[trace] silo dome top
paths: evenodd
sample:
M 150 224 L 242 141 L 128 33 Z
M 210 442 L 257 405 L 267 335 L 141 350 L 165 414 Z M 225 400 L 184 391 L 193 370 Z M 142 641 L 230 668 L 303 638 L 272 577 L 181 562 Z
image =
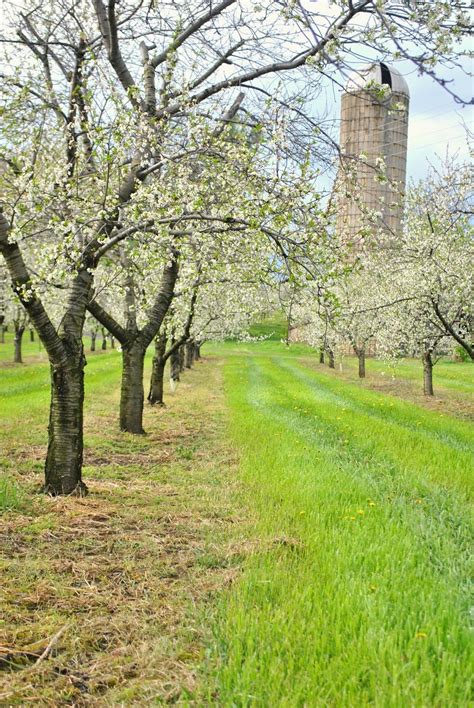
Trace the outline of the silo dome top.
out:
M 409 91 L 408 84 L 398 70 L 381 62 L 378 62 L 364 66 L 352 75 L 346 85 L 346 91 L 353 93 L 364 90 L 373 83 L 383 85 L 388 85 L 394 93 L 400 93 L 409 96 Z

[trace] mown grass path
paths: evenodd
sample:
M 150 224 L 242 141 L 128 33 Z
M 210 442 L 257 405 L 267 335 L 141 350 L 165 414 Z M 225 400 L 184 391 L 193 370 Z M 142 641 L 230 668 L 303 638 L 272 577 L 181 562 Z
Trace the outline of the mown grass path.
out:
M 120 382 L 120 353 L 100 352 L 87 358 L 86 381 L 84 477 L 91 491 L 87 498 L 51 498 L 38 494 L 46 450 L 49 393 L 47 364 L 42 362 L 0 369 L 0 705 L 73 706 L 100 706 L 173 704 L 194 690 L 196 665 L 201 662 L 204 640 L 216 595 L 233 577 L 236 555 L 227 535 L 240 511 L 229 504 L 235 478 L 236 458 L 226 443 L 221 368 L 200 363 L 186 373 L 174 397 L 169 394 L 166 408 L 145 408 L 146 438 L 118 432 L 118 405 Z M 34 663 L 58 631 L 63 631 L 47 662 Z
M 259 548 L 246 560 L 242 577 L 222 602 L 215 635 L 214 658 L 219 668 L 212 673 L 222 705 L 343 706 L 466 706 L 471 700 L 472 637 L 469 633 L 470 594 L 469 566 L 472 538 L 473 436 L 470 424 L 337 379 L 307 366 L 294 356 L 282 356 L 281 347 L 248 347 L 248 354 L 227 357 L 226 390 L 231 409 L 231 433 L 242 454 L 241 469 L 247 504 L 255 519 L 253 532 Z

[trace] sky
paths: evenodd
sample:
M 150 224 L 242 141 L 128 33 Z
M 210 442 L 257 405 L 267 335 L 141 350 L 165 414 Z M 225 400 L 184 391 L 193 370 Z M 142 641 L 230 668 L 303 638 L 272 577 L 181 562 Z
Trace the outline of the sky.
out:
M 428 76 L 417 76 L 417 69 L 408 61 L 398 61 L 394 65 L 404 76 L 409 86 L 410 96 L 407 179 L 416 181 L 424 177 L 429 169 L 429 164 L 445 157 L 448 149 L 450 154 L 457 154 L 460 160 L 469 160 L 469 151 L 464 124 L 471 132 L 471 137 L 474 137 L 474 107 L 457 105 L 452 96 Z M 466 100 L 470 101 L 473 95 L 474 81 L 460 70 L 448 73 L 441 72 L 445 78 L 453 81 L 449 87 Z M 322 18 L 327 17 L 327 22 L 339 14 L 340 10 L 333 0 L 302 0 L 302 4 L 309 8 L 317 6 Z M 331 108 L 326 118 L 334 117 L 337 127 L 340 114 L 340 104 L 341 90 L 329 85 L 328 97 Z M 240 0 L 242 6 L 248 5 L 249 10 L 256 7 L 256 0 Z M 1 7 L 11 5 L 13 0 L 0 0 L 0 25 L 2 24 Z M 466 71 L 473 69 L 473 65 L 464 67 Z M 370 55 L 366 48 L 361 54 Z M 373 59 L 378 59 L 374 54 Z
M 460 159 L 469 160 L 469 154 L 466 127 L 471 131 L 471 137 L 474 137 L 474 107 L 471 105 L 463 107 L 455 102 L 454 98 L 429 77 L 417 75 L 415 68 L 407 62 L 400 62 L 395 65 L 404 76 L 409 86 L 410 92 L 407 175 L 408 179 L 418 180 L 426 175 L 430 162 L 436 163 L 437 158 L 445 158 L 447 149 L 452 154 L 458 154 Z M 451 73 L 449 77 L 454 82 L 449 86 L 466 101 L 470 101 L 473 94 L 473 80 L 459 70 Z
M 410 94 L 408 141 L 407 180 L 417 181 L 425 177 L 429 169 L 430 163 L 435 164 L 446 157 L 447 152 L 451 155 L 457 155 L 460 160 L 470 160 L 468 141 L 468 130 L 473 144 L 474 140 L 474 105 L 463 106 L 455 102 L 454 98 L 430 77 L 418 75 L 416 67 L 406 59 L 392 63 L 408 82 Z M 448 87 L 468 103 L 474 100 L 474 79 L 465 73 L 473 73 L 474 64 L 466 59 L 463 69 L 448 70 L 439 66 L 435 68 L 436 73 L 450 82 Z M 329 18 L 338 16 L 340 10 L 335 0 L 301 0 L 301 4 L 308 9 L 316 9 Z M 339 120 L 341 90 L 335 91 L 329 87 L 334 119 Z M 472 49 L 472 40 L 464 40 L 463 49 Z M 369 56 L 372 52 L 366 48 L 360 54 Z M 379 57 L 373 52 L 373 61 Z

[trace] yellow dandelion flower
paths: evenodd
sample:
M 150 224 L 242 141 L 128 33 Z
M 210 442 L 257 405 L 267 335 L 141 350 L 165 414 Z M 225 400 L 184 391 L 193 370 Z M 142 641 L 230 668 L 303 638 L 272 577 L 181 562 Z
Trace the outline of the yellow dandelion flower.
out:
M 422 631 L 418 631 L 420 632 L 416 632 L 415 637 L 415 638 L 419 639 L 423 639 L 427 638 L 427 633 Z

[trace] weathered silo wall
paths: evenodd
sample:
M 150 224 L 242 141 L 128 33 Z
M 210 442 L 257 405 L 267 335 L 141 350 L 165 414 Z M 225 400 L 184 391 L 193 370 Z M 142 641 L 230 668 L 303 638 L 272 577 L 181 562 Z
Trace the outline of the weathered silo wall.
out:
M 384 64 L 378 63 L 363 68 L 348 82 L 341 104 L 341 124 L 340 133 L 341 157 L 339 209 L 337 227 L 344 240 L 362 244 L 366 238 L 368 226 L 374 236 L 380 235 L 386 240 L 396 236 L 401 229 L 402 205 L 406 180 L 409 92 L 406 82 L 396 70 Z M 368 212 L 381 212 L 376 224 L 370 224 Z M 385 176 L 380 172 L 381 159 L 385 165 Z

